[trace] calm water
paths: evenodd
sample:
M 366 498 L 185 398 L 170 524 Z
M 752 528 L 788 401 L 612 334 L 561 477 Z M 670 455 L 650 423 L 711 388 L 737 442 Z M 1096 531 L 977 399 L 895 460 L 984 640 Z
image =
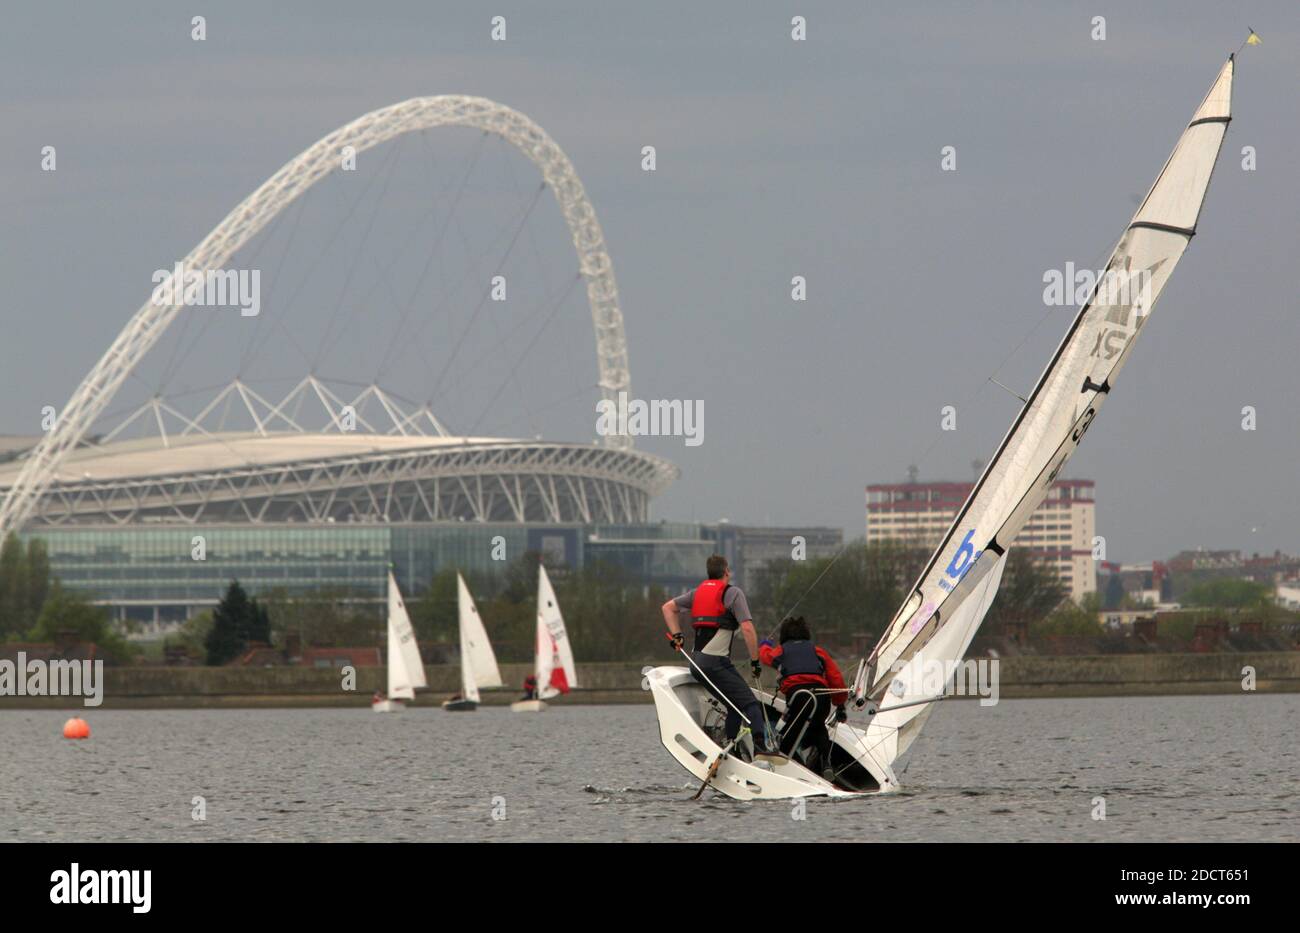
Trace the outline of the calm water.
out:
M 556 707 L 537 717 L 488 708 L 469 715 L 424 708 L 382 717 L 367 710 L 86 711 L 94 737 L 81 743 L 60 738 L 66 712 L 0 711 L 0 840 L 369 840 L 1287 840 L 1300 840 L 1300 769 L 1295 752 L 1300 696 L 1278 696 L 1008 701 L 987 710 L 967 701 L 936 709 L 904 778 L 904 794 L 846 801 L 809 800 L 804 821 L 792 819 L 792 802 L 741 803 L 710 794 L 701 802 L 689 801 L 696 786 L 659 745 L 652 706 Z M 1092 798 L 1106 797 L 1107 821 L 1091 820 Z M 206 797 L 207 822 L 191 819 L 192 799 Z M 492 820 L 493 796 L 505 798 L 506 820 Z

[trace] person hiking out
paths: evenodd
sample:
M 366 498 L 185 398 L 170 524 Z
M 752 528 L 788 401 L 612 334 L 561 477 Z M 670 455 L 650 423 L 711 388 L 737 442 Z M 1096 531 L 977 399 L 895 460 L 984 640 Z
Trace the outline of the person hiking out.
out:
M 726 558 L 715 554 L 708 558 L 706 568 L 708 578 L 686 593 L 665 602 L 661 608 L 670 639 L 678 650 L 686 650 L 679 614 L 688 613 L 694 635 L 692 676 L 722 702 L 727 710 L 724 731 L 729 744 L 738 734 L 745 716 L 753 736 L 756 755 L 776 756 L 777 752 L 774 737 L 769 736 L 760 702 L 731 661 L 730 656 L 736 632 L 740 631 L 748 650 L 755 680 L 761 672 L 756 634 L 745 594 L 731 583 L 731 572 Z

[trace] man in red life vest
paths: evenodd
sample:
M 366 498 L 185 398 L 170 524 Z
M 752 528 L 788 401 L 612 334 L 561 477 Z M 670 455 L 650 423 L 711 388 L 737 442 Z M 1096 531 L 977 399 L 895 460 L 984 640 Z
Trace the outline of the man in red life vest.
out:
M 758 700 L 729 659 L 736 631 L 740 631 L 747 646 L 755 679 L 761 673 L 756 635 L 746 598 L 742 591 L 730 583 L 731 573 L 726 558 L 715 554 L 707 560 L 708 578 L 694 589 L 662 604 L 662 614 L 674 645 L 683 651 L 685 639 L 679 621 L 679 612 L 688 612 L 695 635 L 694 648 L 691 656 L 698 668 L 692 667 L 693 676 L 724 703 L 727 710 L 725 733 L 728 741 L 735 740 L 742 722 L 737 709 L 748 719 L 757 755 L 775 753 L 775 743 L 769 739 L 762 709 Z M 701 678 L 700 671 L 707 677 L 707 681 Z
M 537 680 L 534 674 L 528 674 L 523 683 L 524 694 L 523 701 L 532 700 L 536 698 L 537 690 Z
M 780 676 L 779 689 L 786 699 L 786 712 L 782 719 L 784 726 L 778 724 L 780 750 L 789 757 L 800 753 L 809 769 L 827 775 L 830 771 L 830 737 L 825 726 L 832 706 L 836 706 L 837 723 L 847 719 L 844 706 L 848 697 L 846 684 L 837 665 L 827 652 L 813 643 L 809 627 L 803 617 L 783 619 L 779 632 L 779 647 L 765 639 L 760 645 L 759 656 L 763 663 L 776 668 Z

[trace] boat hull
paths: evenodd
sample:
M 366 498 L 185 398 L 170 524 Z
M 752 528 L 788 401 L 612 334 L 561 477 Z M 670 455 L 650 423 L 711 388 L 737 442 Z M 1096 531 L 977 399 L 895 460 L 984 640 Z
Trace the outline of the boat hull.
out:
M 372 711 L 383 713 L 403 711 L 406 707 L 405 701 L 387 698 L 382 700 L 372 701 L 371 707 Z
M 533 699 L 535 700 L 522 700 L 513 702 L 510 708 L 512 712 L 521 713 L 533 713 L 545 711 L 547 709 L 547 705 L 545 701 Z
M 863 752 L 869 731 L 846 723 L 835 727 L 833 757 L 837 769 L 844 769 L 834 784 L 795 761 L 783 759 L 774 764 L 745 762 L 733 754 L 722 759 L 710 783 L 713 788 L 736 800 L 783 799 L 814 796 L 848 797 L 897 791 L 897 781 L 888 765 L 871 762 Z M 662 744 L 680 765 L 702 783 L 723 749 L 710 733 L 725 717 L 726 710 L 693 678 L 688 667 L 659 667 L 646 670 L 646 681 L 654 699 Z M 782 698 L 759 694 L 775 718 L 784 708 Z
M 460 712 L 475 711 L 479 705 L 476 701 L 465 699 L 443 701 L 442 706 L 443 709 L 450 712 Z

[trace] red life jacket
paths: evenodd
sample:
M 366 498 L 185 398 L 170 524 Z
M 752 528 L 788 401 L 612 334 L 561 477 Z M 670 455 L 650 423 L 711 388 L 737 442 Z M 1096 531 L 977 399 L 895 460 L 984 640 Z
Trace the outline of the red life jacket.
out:
M 738 622 L 730 611 L 726 607 L 724 601 L 725 594 L 730 585 L 721 579 L 709 579 L 698 585 L 694 592 L 691 609 L 692 624 L 695 629 L 723 629 L 734 630 L 738 628 Z

